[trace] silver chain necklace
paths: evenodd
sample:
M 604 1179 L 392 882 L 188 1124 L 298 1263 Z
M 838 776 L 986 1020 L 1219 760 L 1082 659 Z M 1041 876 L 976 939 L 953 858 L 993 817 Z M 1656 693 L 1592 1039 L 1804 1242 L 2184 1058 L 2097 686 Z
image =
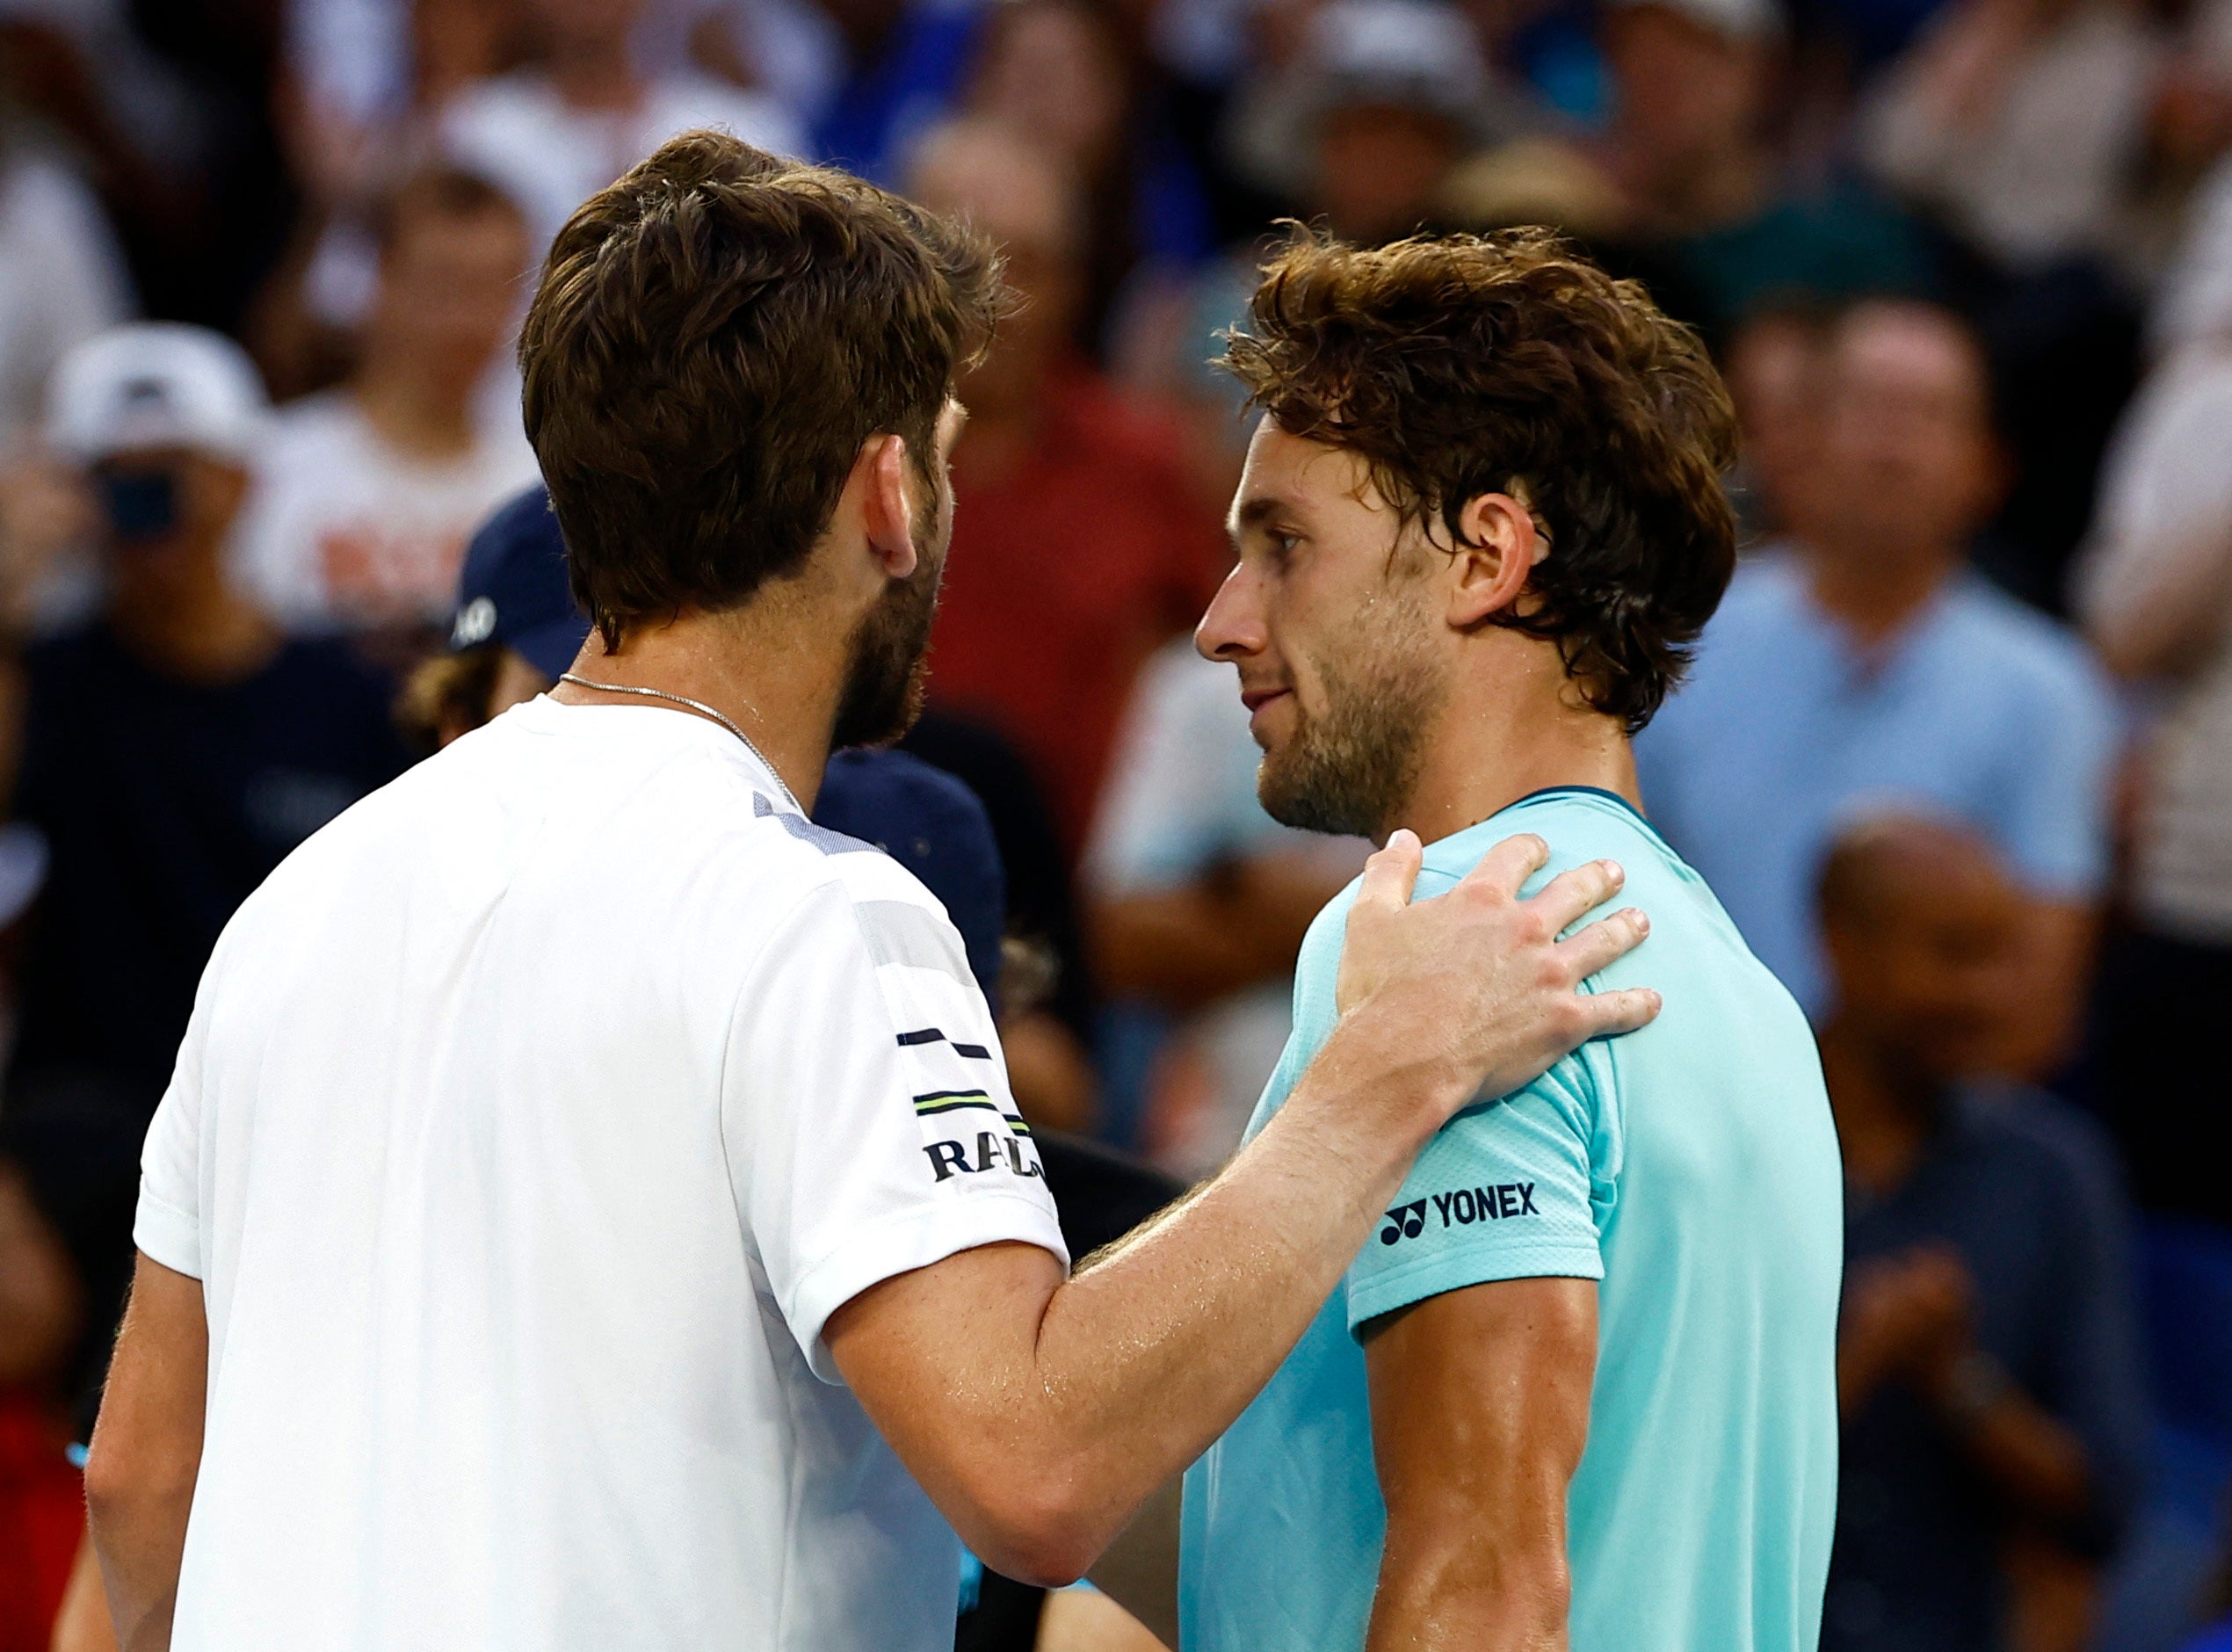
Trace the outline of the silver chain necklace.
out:
M 717 708 L 696 699 L 650 687 L 597 683 L 570 672 L 563 672 L 556 680 L 598 692 L 655 699 L 686 707 L 713 719 L 734 735 L 768 772 L 791 808 L 802 815 L 806 812 L 773 764 L 740 726 Z

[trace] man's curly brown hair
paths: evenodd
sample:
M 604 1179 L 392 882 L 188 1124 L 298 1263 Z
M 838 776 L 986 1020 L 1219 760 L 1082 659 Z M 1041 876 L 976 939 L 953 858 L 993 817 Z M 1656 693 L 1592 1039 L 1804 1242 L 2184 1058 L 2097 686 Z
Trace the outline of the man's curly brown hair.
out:
M 1493 620 L 1555 642 L 1586 703 L 1638 731 L 1682 677 L 1693 643 L 1721 599 L 1735 567 L 1735 520 L 1720 477 L 1736 458 L 1736 424 L 1728 395 L 1696 333 L 1663 314 L 1637 282 L 1613 279 L 1546 229 L 1417 237 L 1362 250 L 1298 226 L 1265 268 L 1246 328 L 1228 334 L 1223 363 L 1282 431 L 1352 451 L 1367 462 L 1376 488 L 1408 520 L 1424 527 L 1437 515 L 1455 540 L 1465 504 L 1484 493 L 1504 492 L 1526 502 L 1548 544 L 1521 602 Z

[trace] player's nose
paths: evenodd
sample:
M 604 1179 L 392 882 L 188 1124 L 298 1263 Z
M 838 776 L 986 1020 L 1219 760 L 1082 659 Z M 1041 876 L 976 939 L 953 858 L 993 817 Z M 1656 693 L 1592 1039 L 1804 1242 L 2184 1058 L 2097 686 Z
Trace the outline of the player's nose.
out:
M 1195 648 L 1206 658 L 1215 661 L 1234 662 L 1262 653 L 1267 646 L 1267 633 L 1257 582 L 1250 575 L 1245 562 L 1236 562 L 1217 591 L 1194 632 Z

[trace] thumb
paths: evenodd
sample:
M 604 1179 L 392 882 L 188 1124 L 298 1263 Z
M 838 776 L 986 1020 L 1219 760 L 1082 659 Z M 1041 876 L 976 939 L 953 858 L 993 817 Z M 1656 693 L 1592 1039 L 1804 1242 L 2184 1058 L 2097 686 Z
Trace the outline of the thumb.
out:
M 1407 829 L 1399 829 L 1389 837 L 1387 844 L 1366 860 L 1355 905 L 1398 909 L 1409 905 L 1423 861 L 1423 848 L 1417 835 Z

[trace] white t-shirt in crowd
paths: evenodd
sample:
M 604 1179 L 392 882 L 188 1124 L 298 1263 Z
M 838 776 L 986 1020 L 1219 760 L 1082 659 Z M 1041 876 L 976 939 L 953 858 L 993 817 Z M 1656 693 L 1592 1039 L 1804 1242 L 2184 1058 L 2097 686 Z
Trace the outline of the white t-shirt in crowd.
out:
M 517 426 L 484 431 L 471 453 L 446 462 L 431 462 L 398 452 L 381 441 L 348 391 L 336 390 L 304 398 L 279 410 L 267 453 L 257 466 L 257 491 L 239 532 L 236 568 L 249 593 L 285 624 L 296 628 L 446 622 L 454 605 L 458 576 L 467 543 L 493 509 L 540 476 L 533 452 Z
M 440 116 L 440 140 L 447 156 L 499 184 L 527 213 L 540 248 L 547 245 L 583 200 L 612 182 L 674 135 L 699 127 L 718 127 L 757 148 L 792 156 L 805 153 L 805 137 L 791 111 L 775 99 L 690 69 L 663 76 L 650 83 L 639 107 L 625 113 L 583 111 L 569 105 L 545 76 L 526 69 L 477 83 L 460 93 Z
M 2232 576 L 2232 342 L 2189 344 L 2153 373 L 2127 410 L 2103 469 L 2098 516 L 2078 581 L 2078 605 L 2093 624 L 2112 624 L 2128 612 L 2179 603 L 2182 592 L 2224 589 Z M 2232 624 L 2226 624 L 2181 677 L 2152 741 L 2135 844 L 2134 905 L 2149 927 L 2178 938 L 2221 946 L 2232 944 Z
M 148 1257 L 202 1281 L 210 1334 L 206 1441 L 187 1532 L 172 1645 L 183 1652 L 420 1647 L 594 1652 L 632 1647 L 898 1652 L 951 1646 L 960 1555 L 953 1534 L 844 1386 L 820 1338 L 830 1312 L 875 1282 L 985 1243 L 1023 1241 L 1067 1258 L 1029 1129 L 1016 1115 L 989 1011 L 944 909 L 895 860 L 808 822 L 735 736 L 704 719 L 657 707 L 569 706 L 542 698 L 505 714 L 351 808 L 286 860 L 228 924 L 205 975 L 174 1079 L 149 1133 L 135 1239 Z

